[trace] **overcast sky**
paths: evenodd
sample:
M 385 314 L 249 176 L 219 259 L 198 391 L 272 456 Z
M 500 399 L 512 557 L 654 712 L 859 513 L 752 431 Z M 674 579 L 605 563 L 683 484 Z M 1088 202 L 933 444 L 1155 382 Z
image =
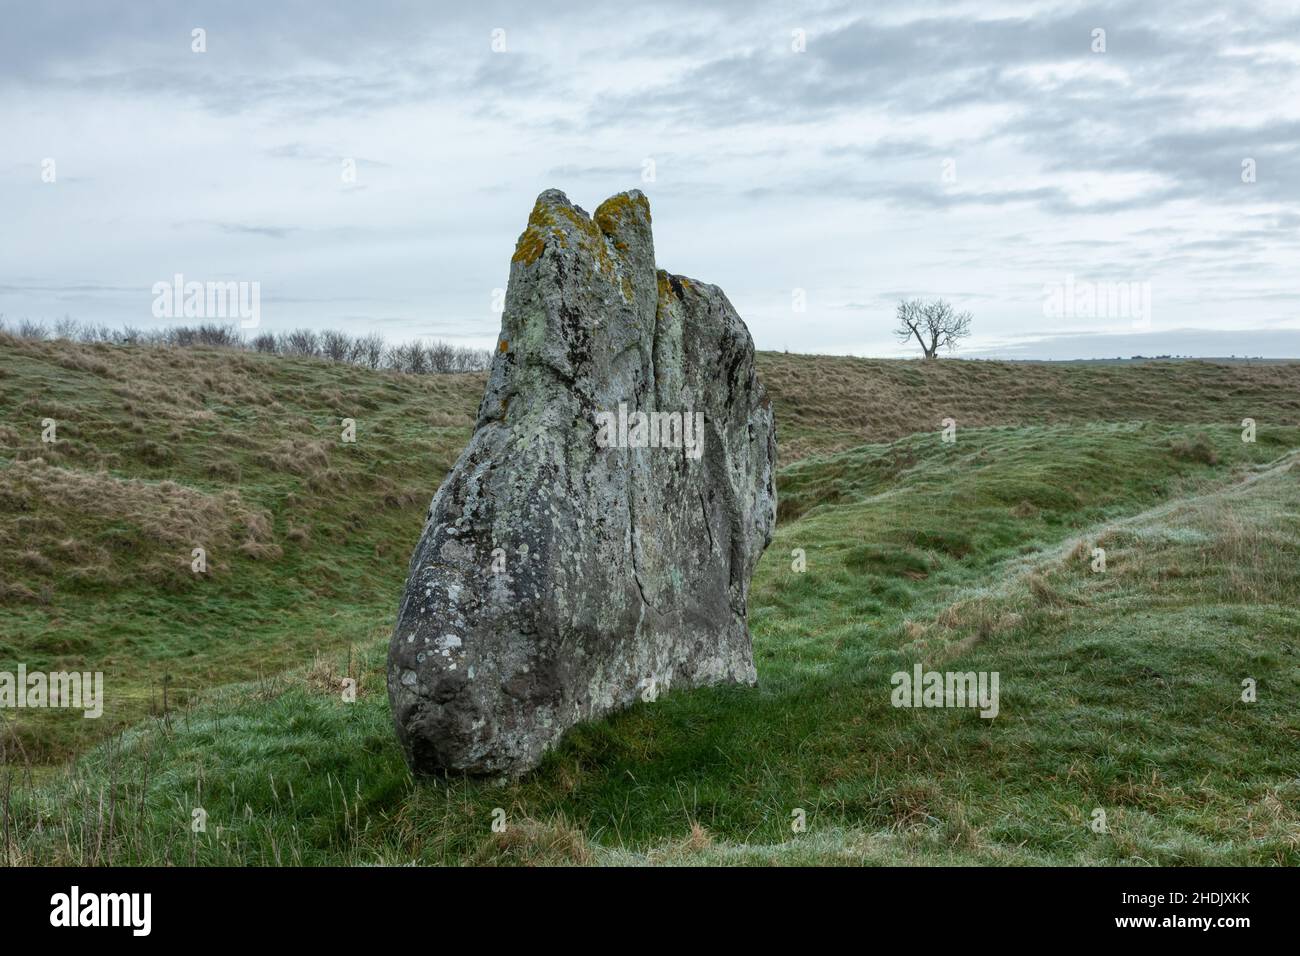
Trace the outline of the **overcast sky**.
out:
M 490 346 L 499 326 L 492 291 L 505 286 L 514 244 L 538 192 L 556 186 L 589 211 L 611 193 L 638 187 L 651 199 L 659 266 L 722 286 L 764 349 L 865 355 L 907 354 L 889 333 L 900 296 L 942 296 L 973 313 L 975 334 L 958 354 L 1065 358 L 1139 354 L 1300 356 L 1300 7 L 1293 3 L 946 4 L 655 3 L 385 2 L 1 2 L 0 7 L 0 311 L 9 320 L 63 317 L 152 328 L 153 284 L 173 278 L 260 282 L 262 328 L 308 326 Z M 206 52 L 193 52 L 195 28 L 205 30 Z

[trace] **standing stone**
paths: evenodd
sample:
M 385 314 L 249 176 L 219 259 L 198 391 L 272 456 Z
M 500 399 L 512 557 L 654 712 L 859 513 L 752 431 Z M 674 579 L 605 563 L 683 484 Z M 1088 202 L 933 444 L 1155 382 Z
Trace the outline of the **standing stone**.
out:
M 719 288 L 655 269 L 649 202 L 638 190 L 613 196 L 590 216 L 554 189 L 539 196 L 513 256 L 500 337 L 472 439 L 432 501 L 414 556 L 388 653 L 388 687 L 397 733 L 413 770 L 517 774 L 532 769 L 570 726 L 670 690 L 729 682 L 754 685 L 756 677 L 746 616 L 748 584 L 775 522 L 775 431 L 770 401 L 755 374 L 752 337 Z

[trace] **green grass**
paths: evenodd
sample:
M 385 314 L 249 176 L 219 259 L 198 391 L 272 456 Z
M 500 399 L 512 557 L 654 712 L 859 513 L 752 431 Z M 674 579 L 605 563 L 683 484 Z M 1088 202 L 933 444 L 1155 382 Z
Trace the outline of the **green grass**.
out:
M 76 719 L 64 711 L 26 712 L 12 722 L 10 746 L 37 763 L 55 762 L 160 707 L 164 680 L 173 704 L 198 690 L 274 672 L 375 637 L 387 628 L 428 500 L 469 436 L 478 398 L 460 376 L 396 376 L 316 362 L 207 350 L 164 351 L 5 340 L 0 349 L 0 667 L 22 659 L 31 670 L 104 670 L 110 677 L 109 705 L 99 722 Z M 58 442 L 41 444 L 41 420 L 55 418 Z M 357 443 L 341 442 L 343 417 L 357 421 Z M 194 547 L 206 549 L 207 573 L 192 571 Z
M 781 523 L 753 581 L 750 613 L 761 686 L 674 693 L 571 732 L 537 772 L 519 781 L 409 778 L 394 737 L 382 675 L 388 629 L 427 498 L 468 433 L 481 377 L 422 381 L 281 359 L 182 353 L 193 365 L 159 370 L 149 354 L 121 364 L 127 382 L 57 364 L 63 344 L 3 355 L 0 408 L 24 407 L 0 426 L 38 428 L 41 402 L 63 405 L 77 442 L 48 466 L 240 497 L 224 569 L 197 582 L 159 556 L 149 496 L 116 521 L 89 502 L 3 510 L 5 580 L 34 594 L 0 604 L 0 666 L 104 668 L 113 694 L 147 687 L 165 672 L 193 690 L 165 719 L 136 703 L 116 714 L 125 732 L 93 747 L 85 722 L 62 715 L 9 730 L 28 752 L 81 758 L 35 774 L 0 772 L 11 863 L 977 863 L 1300 864 L 1300 657 L 1300 477 L 1288 457 L 1300 444 L 1290 393 L 1230 414 L 1223 395 L 1196 404 L 1218 377 L 1184 363 L 1179 410 L 1153 404 L 1148 420 L 1074 421 L 1075 405 L 1026 424 L 1020 409 L 1000 427 L 959 427 L 956 444 L 944 444 L 924 408 L 909 433 L 793 461 L 780 470 Z M 918 662 L 929 669 L 1000 672 L 1001 714 L 988 721 L 969 711 L 893 708 L 889 676 Z M 239 418 L 191 416 L 214 405 L 116 395 L 146 379 L 178 393 L 232 361 L 224 380 Z M 154 410 L 149 421 L 183 432 L 165 466 L 143 460 L 123 399 Z M 91 550 L 64 563 L 56 546 L 65 535 L 106 551 L 112 583 L 94 588 L 70 571 L 100 560 Z M 5 451 L 0 491 L 31 503 L 14 470 L 37 450 L 25 436 Z M 332 443 L 339 407 L 361 405 L 357 446 Z M 977 376 L 1004 387 L 979 364 L 941 363 L 966 382 L 972 408 Z M 1258 443 L 1242 443 L 1237 422 L 1248 414 L 1259 422 Z M 768 383 L 780 411 L 791 400 L 779 371 Z M 54 518 L 64 527 L 19 539 L 15 531 Z M 345 672 L 360 681 L 355 704 L 339 694 Z M 210 474 L 219 461 L 240 469 L 238 482 Z M 19 560 L 33 540 L 50 566 Z M 1240 701 L 1245 677 L 1257 680 L 1258 702 Z M 1088 828 L 1096 808 L 1106 810 L 1109 833 Z M 206 833 L 190 832 L 196 807 L 207 811 Z M 1089 567 L 1096 546 L 1108 555 L 1104 574 Z M 936 375 L 914 362 L 887 374 Z M 790 831 L 795 808 L 805 811 L 807 832 Z M 506 832 L 490 829 L 496 808 L 505 811 Z M 807 571 L 792 570 L 793 550 L 803 549 Z M 840 434 L 832 420 L 803 433 Z M 306 466 L 279 449 L 293 442 Z M 382 489 L 394 504 L 368 507 Z M 300 544 L 287 529 L 311 528 Z M 763 357 L 793 367 L 796 356 Z

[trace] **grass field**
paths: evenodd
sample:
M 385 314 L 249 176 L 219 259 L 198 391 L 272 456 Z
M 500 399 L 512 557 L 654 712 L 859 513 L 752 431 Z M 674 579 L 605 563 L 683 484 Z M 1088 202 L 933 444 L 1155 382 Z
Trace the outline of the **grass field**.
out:
M 1175 362 L 1097 365 L 874 361 L 761 353 L 758 368 L 775 401 L 780 452 L 778 532 L 756 575 L 749 608 L 761 686 L 672 693 L 571 733 L 538 772 L 520 781 L 411 780 L 393 734 L 382 674 L 388 634 L 426 504 L 470 433 L 484 376 L 403 376 L 311 361 L 211 350 L 127 348 L 0 338 L 0 669 L 105 671 L 106 716 L 93 722 L 66 711 L 3 711 L 3 860 L 21 863 L 1157 863 L 1300 864 L 1300 711 L 1300 365 Z M 890 676 L 919 662 L 928 669 L 999 672 L 1000 715 L 891 707 Z M 359 680 L 356 703 L 341 700 L 343 675 Z M 206 549 L 208 573 L 191 571 L 192 548 Z M 957 421 L 956 443 L 940 441 L 940 420 Z M 41 443 L 44 418 L 56 420 L 58 443 Z M 341 442 L 342 418 L 355 419 L 357 442 Z M 1245 417 L 1257 421 L 1257 442 L 1240 440 Z M 1241 701 L 1245 678 L 1257 682 L 1257 702 Z M 1095 547 L 1106 549 L 1106 571 L 1091 570 Z M 206 833 L 191 832 L 195 809 L 206 811 Z M 1104 810 L 1106 833 L 1088 826 Z

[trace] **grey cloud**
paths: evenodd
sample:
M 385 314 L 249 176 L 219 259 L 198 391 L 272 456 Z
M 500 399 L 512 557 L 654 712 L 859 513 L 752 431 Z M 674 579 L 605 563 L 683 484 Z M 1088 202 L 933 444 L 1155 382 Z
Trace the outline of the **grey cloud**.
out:
M 864 323 L 854 310 L 892 312 L 892 297 L 861 277 L 871 273 L 912 295 L 984 296 L 977 335 L 1022 326 L 1041 276 L 1156 277 L 1202 323 L 1265 325 L 1295 312 L 1293 259 L 1300 239 L 1300 110 L 1281 95 L 1300 83 L 1300 64 L 1278 53 L 1249 48 L 1300 35 L 1300 16 L 1280 8 L 1225 10 L 1216 2 L 1045 4 L 1033 17 L 990 14 L 934 1 L 867 12 L 859 4 L 673 0 L 616 9 L 570 0 L 545 5 L 489 0 L 461 9 L 414 0 L 327 0 L 28 4 L 0 0 L 0 122 L 14 160 L 82 150 L 60 166 L 60 189 L 40 184 L 33 164 L 0 167 L 0 201 L 9 227 L 0 238 L 0 311 L 16 314 L 95 296 L 84 318 L 135 313 L 111 287 L 116 279 L 168 269 L 179 232 L 212 273 L 244 274 L 260 259 L 306 315 L 330 316 L 328 302 L 347 303 L 347 321 L 490 338 L 487 291 L 504 283 L 507 257 L 537 191 L 574 180 L 589 202 L 634 185 L 651 195 L 662 254 L 679 269 L 720 281 L 751 321 L 757 344 L 779 344 L 789 319 L 770 310 L 774 287 L 821 285 L 806 324 L 811 347 L 842 348 Z M 346 190 L 321 174 L 293 176 L 293 164 L 334 164 L 353 151 L 358 163 L 388 170 Z M 176 211 L 140 185 L 152 169 L 178 204 L 194 198 L 193 212 Z M 1215 89 L 1250 90 L 1239 115 L 1214 98 Z M 959 182 L 943 185 L 937 159 L 958 159 Z M 208 53 L 189 52 L 191 27 L 208 29 Z M 640 184 L 640 160 L 656 157 L 659 181 Z M 1240 183 L 1240 159 L 1258 160 L 1258 182 Z M 807 52 L 789 51 L 791 28 L 808 29 Z M 491 53 L 489 32 L 506 28 L 508 54 Z M 1093 27 L 1107 29 L 1107 53 L 1089 52 Z M 60 275 L 87 276 L 80 292 Z
M 276 239 L 284 239 L 300 231 L 295 227 L 256 225 L 239 223 L 213 222 L 209 224 L 225 234 L 251 236 Z
M 299 142 L 292 142 L 263 150 L 263 156 L 274 159 L 298 160 L 315 163 L 341 164 L 344 159 L 351 159 L 358 167 L 375 168 L 391 168 L 390 164 L 379 160 L 351 155 L 346 150 L 326 149 Z

